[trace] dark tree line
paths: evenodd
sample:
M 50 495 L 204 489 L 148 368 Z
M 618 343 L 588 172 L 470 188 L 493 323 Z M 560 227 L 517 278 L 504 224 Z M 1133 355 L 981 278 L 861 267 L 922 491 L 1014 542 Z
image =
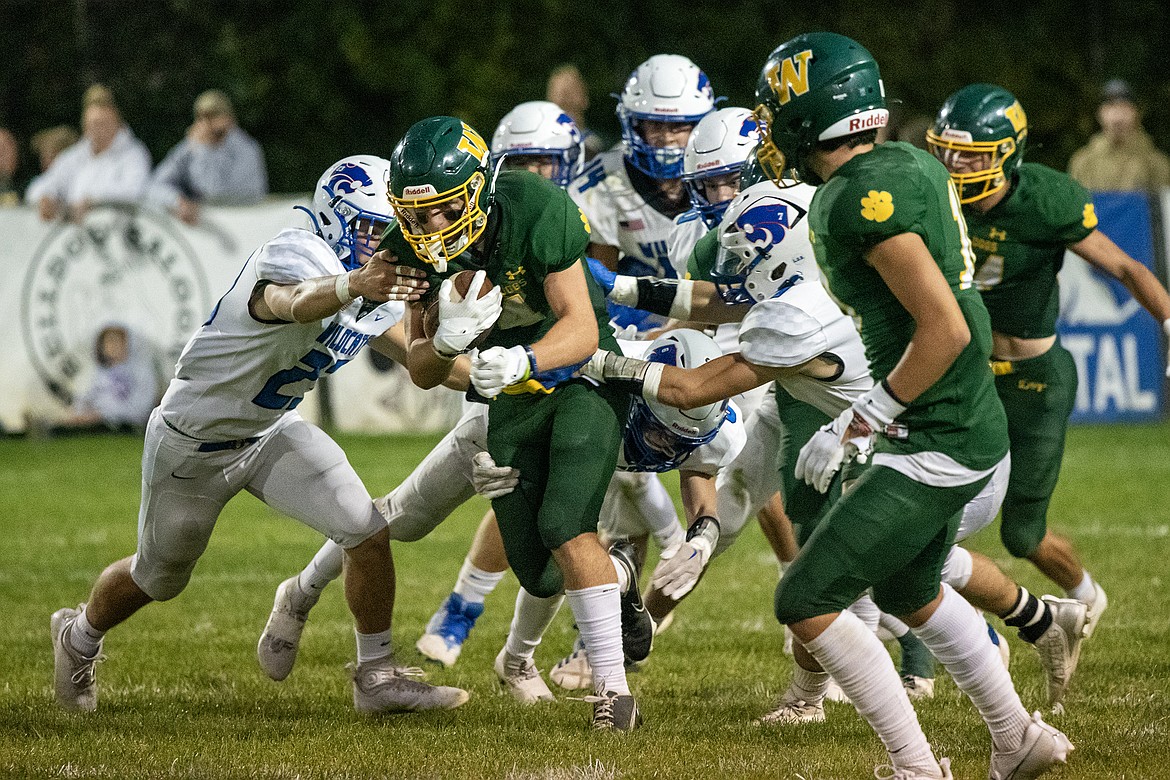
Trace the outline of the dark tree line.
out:
M 474 4 L 452 0 L 241 0 L 235 2 L 188 0 L 0 0 L 0 123 L 24 141 L 37 130 L 58 123 L 78 124 L 80 95 L 96 80 L 113 88 L 128 121 L 159 161 L 191 122 L 191 102 L 202 89 L 219 86 L 233 95 L 241 123 L 264 144 L 275 191 L 306 191 L 326 164 L 345 154 L 367 150 L 387 157 L 395 140 L 416 120 L 436 113 L 455 113 L 489 135 L 501 115 L 518 101 L 542 98 L 548 71 L 564 61 L 576 63 L 591 85 L 590 125 L 613 141 L 618 137 L 612 97 L 634 66 L 653 52 L 685 53 L 703 67 L 727 105 L 750 106 L 757 72 L 772 47 L 800 32 L 825 29 L 853 36 L 872 50 L 882 68 L 886 90 L 904 116 L 931 115 L 950 92 L 971 81 L 997 82 L 1017 93 L 1032 121 L 1030 158 L 1061 167 L 1095 129 L 1093 114 L 1101 83 L 1112 76 L 1128 79 L 1146 107 L 1146 126 L 1164 150 L 1170 147 L 1170 6 L 1164 0 L 991 2 L 975 4 L 946 0 L 888 4 L 847 0 L 793 3 L 750 0 L 736 3 L 594 0 L 521 0 Z M 31 176 L 36 163 L 26 149 L 22 178 Z

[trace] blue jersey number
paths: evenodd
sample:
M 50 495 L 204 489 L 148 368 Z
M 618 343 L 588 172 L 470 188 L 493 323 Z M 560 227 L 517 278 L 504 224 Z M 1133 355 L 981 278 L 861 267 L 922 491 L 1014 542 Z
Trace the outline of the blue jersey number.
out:
M 292 410 L 301 402 L 303 396 L 295 396 L 285 395 L 280 392 L 286 385 L 307 380 L 314 383 L 322 373 L 333 373 L 349 360 L 336 361 L 328 354 L 314 349 L 300 359 L 301 365 L 279 371 L 270 377 L 260 392 L 252 399 L 253 403 L 263 408 L 278 410 L 284 409 Z

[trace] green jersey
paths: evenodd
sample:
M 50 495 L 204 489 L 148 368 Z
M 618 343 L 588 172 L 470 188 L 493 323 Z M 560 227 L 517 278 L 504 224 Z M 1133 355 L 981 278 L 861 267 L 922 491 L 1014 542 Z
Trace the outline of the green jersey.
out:
M 688 259 L 688 279 L 711 281 L 711 272 L 714 268 L 719 247 L 718 228 L 710 230 L 700 238 L 694 247 Z
M 484 270 L 493 284 L 502 288 L 503 312 L 482 347 L 529 345 L 543 337 L 556 321 L 545 296 L 544 281 L 548 274 L 565 270 L 584 258 L 590 238 L 590 230 L 587 219 L 565 191 L 538 175 L 524 171 L 504 171 L 499 174 L 488 226 L 476 250 L 464 252 L 450 262 L 443 274 L 436 273 L 434 267 L 418 258 L 406 242 L 397 223 L 391 226 L 379 245 L 396 255 L 399 263 L 426 271 L 430 289 L 425 304 L 436 295 L 442 279 L 464 270 Z M 598 325 L 601 347 L 616 351 L 603 293 L 590 274 L 584 274 Z
M 1008 197 L 985 213 L 965 209 L 970 240 L 976 255 L 975 285 L 982 294 L 994 331 L 1019 338 L 1042 338 L 1054 335 L 1059 306 L 1057 274 L 1061 267 L 1066 247 L 1087 237 L 1098 225 L 1090 194 L 1069 176 L 1040 164 L 1023 162 Z
M 938 451 L 971 470 L 982 471 L 995 466 L 1008 451 L 1006 419 L 995 389 L 989 364 L 991 333 L 987 312 L 973 284 L 974 264 L 957 196 L 945 167 L 928 153 L 905 143 L 892 141 L 851 159 L 817 190 L 810 208 L 809 222 L 816 258 L 834 295 L 854 310 L 860 320 L 861 336 L 875 382 L 885 378 L 901 358 L 916 329 L 916 323 L 865 257 L 876 244 L 905 232 L 919 235 L 950 285 L 971 333 L 971 341 L 944 375 L 896 419 L 897 430 L 878 438 L 877 451 L 904 454 Z

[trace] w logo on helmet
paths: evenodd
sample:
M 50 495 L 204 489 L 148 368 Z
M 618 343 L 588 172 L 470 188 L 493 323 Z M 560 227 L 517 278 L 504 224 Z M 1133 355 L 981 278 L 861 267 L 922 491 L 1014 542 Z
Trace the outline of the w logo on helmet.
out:
M 374 182 L 368 173 L 360 166 L 354 163 L 344 163 L 334 170 L 329 181 L 329 186 L 336 194 L 351 194 L 363 188 L 372 186 Z
M 759 134 L 759 124 L 752 116 L 744 119 L 739 130 L 739 136 L 746 138 L 750 138 L 754 134 Z
M 764 250 L 782 241 L 788 231 L 794 223 L 790 218 L 788 204 L 777 201 L 754 206 L 746 210 L 737 218 L 736 223 L 747 241 L 757 248 Z
M 489 155 L 488 146 L 482 137 L 472 128 L 467 123 L 462 123 L 463 132 L 457 146 L 461 150 L 479 160 L 482 164 L 486 164 Z
M 785 105 L 791 100 L 793 95 L 800 96 L 806 94 L 809 90 L 809 62 L 812 57 L 812 50 L 805 50 L 769 66 L 766 71 L 766 77 L 770 87 L 781 105 Z
M 573 143 L 579 143 L 581 134 L 573 119 L 565 113 L 561 112 L 556 119 L 557 125 L 563 125 L 568 132 Z

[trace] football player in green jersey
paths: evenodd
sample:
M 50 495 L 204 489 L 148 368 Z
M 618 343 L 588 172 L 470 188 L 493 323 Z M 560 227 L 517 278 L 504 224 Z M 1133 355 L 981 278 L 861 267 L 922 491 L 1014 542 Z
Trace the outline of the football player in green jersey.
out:
M 833 677 L 884 742 L 899 778 L 949 778 L 948 762 L 935 759 L 890 659 L 877 639 L 846 607 L 869 586 L 878 605 L 908 623 L 976 706 L 992 733 L 991 777 L 1035 777 L 1066 758 L 1072 746 L 1067 737 L 1024 709 L 976 611 L 947 585 L 940 585 L 940 570 L 953 536 L 956 515 L 1008 462 L 1007 424 L 987 366 L 992 338 L 986 311 L 973 284 L 974 264 L 957 195 L 945 168 L 929 155 L 901 142 L 875 145 L 876 129 L 887 122 L 883 85 L 874 58 L 855 41 L 833 33 L 811 33 L 782 44 L 769 57 L 758 80 L 756 116 L 765 132 L 757 155 L 768 176 L 778 183 L 788 167 L 819 187 L 808 213 L 815 253 L 833 293 L 860 316 L 862 337 L 876 385 L 804 445 L 797 466 L 797 474 L 822 483 L 852 449 L 872 453 L 872 464 L 821 522 L 776 590 L 775 613 Z
M 992 84 L 972 84 L 948 97 L 927 135 L 928 148 L 946 165 L 959 192 L 976 261 L 974 284 L 981 293 L 991 318 L 993 367 L 997 392 L 1007 413 L 1013 467 L 1002 511 L 1001 537 L 1010 554 L 1031 560 L 1044 574 L 1090 608 L 1086 634 L 1092 633 L 1107 604 L 1105 593 L 1084 568 L 1070 540 L 1046 527 L 1047 510 L 1059 475 L 1068 417 L 1073 409 L 1078 383 L 1072 355 L 1060 344 L 1055 330 L 1059 301 L 1057 279 L 1066 248 L 1122 283 L 1170 334 L 1170 297 L 1151 271 L 1125 253 L 1099 230 L 1091 196 L 1068 175 L 1035 163 L 1022 162 L 1028 134 L 1027 116 L 1013 93 Z
M 452 117 L 433 117 L 414 124 L 391 155 L 390 199 L 398 220 L 385 234 L 381 245 L 401 262 L 426 271 L 430 288 L 438 291 L 439 322 L 433 336 L 423 334 L 423 301 L 410 303 L 406 319 L 409 371 L 416 384 L 427 389 L 445 380 L 456 359 L 490 329 L 472 361 L 472 385 L 489 404 L 488 449 L 496 464 L 520 470 L 518 489 L 492 500 L 509 562 L 525 590 L 539 598 L 554 598 L 564 589 L 594 669 L 594 728 L 630 730 L 642 719 L 624 676 L 620 608 L 616 569 L 595 534 L 600 506 L 615 466 L 628 399 L 617 390 L 597 387 L 571 375 L 601 345 L 616 349 L 603 298 L 595 283 L 586 279 L 582 261 L 589 238 L 589 222 L 563 190 L 533 172 L 494 170 L 487 143 L 472 127 Z M 462 270 L 477 271 L 463 298 L 455 294 L 449 277 Z M 478 297 L 485 276 L 495 285 L 488 294 Z

